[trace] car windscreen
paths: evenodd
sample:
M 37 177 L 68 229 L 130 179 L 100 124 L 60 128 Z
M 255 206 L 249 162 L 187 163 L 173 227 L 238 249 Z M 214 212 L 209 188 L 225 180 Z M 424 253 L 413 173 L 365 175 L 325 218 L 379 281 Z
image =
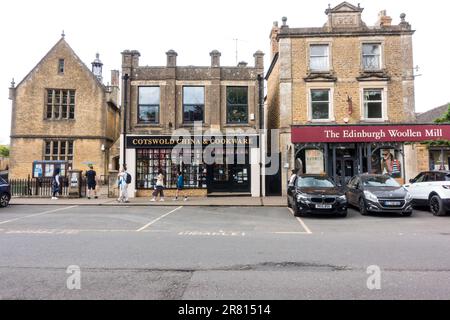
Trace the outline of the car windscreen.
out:
M 1 185 L 6 184 L 6 181 L 4 180 L 0 177 L 0 184 L 3 184 Z
M 336 186 L 335 185 L 332 181 L 325 177 L 299 177 L 297 180 L 297 187 L 302 188 L 333 188 Z
M 400 187 L 400 184 L 394 179 L 390 177 L 386 176 L 379 176 L 375 177 L 367 177 L 363 179 L 362 178 L 364 186 L 369 187 Z

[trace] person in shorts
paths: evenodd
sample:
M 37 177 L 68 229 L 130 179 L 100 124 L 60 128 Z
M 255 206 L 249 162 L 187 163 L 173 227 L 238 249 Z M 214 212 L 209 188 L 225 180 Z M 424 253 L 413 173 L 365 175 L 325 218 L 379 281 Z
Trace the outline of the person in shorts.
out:
M 178 199 L 179 193 L 183 190 L 184 186 L 184 178 L 181 172 L 177 172 L 177 177 L 176 188 L 177 186 L 176 195 L 174 201 L 177 201 Z M 185 193 L 184 197 L 184 201 L 188 201 L 186 200 L 188 199 Z
M 92 193 L 94 193 L 95 199 L 98 199 L 96 187 L 97 186 L 96 177 L 96 172 L 92 169 L 94 169 L 92 165 L 90 165 L 88 170 L 85 175 L 86 175 L 87 180 L 88 192 L 88 199 L 91 199 Z

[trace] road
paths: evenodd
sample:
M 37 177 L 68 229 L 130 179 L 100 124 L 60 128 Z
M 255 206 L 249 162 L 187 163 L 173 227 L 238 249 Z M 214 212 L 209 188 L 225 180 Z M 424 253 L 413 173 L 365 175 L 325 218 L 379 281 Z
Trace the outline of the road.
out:
M 230 299 L 234 300 L 247 299 L 291 300 L 296 299 L 450 299 L 450 217 L 434 217 L 429 212 L 417 211 L 409 218 L 386 215 L 364 217 L 351 209 L 347 218 L 317 217 L 295 218 L 287 208 L 185 207 L 13 206 L 0 210 L 0 299 Z M 381 274 L 368 274 L 368 267 L 370 271 L 380 269 Z

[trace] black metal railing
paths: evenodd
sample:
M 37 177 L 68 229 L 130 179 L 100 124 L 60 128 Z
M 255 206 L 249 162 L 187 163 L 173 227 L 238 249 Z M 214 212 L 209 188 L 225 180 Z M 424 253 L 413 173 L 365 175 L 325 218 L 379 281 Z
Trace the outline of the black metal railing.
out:
M 53 192 L 53 178 L 29 178 L 27 179 L 9 179 L 8 183 L 9 181 L 12 196 L 30 197 L 33 196 L 44 197 L 48 197 L 52 196 Z M 68 196 L 68 179 L 64 177 L 60 177 L 60 189 L 59 196 Z

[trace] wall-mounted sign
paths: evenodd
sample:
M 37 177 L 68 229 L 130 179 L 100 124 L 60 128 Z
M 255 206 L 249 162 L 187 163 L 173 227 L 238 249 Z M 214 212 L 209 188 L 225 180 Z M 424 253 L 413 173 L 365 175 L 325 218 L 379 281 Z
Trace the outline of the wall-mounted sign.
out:
M 222 145 L 230 145 L 255 148 L 258 148 L 258 136 L 249 136 L 211 137 L 201 136 L 183 137 L 161 136 L 127 136 L 127 149 L 150 148 L 156 148 L 173 147 L 179 145 L 186 146 L 192 146 L 192 147 L 200 145 L 203 147 L 213 144 Z
M 426 125 L 400 125 L 381 125 L 355 126 L 351 125 L 343 126 L 298 126 L 292 127 L 292 143 L 341 143 L 364 142 L 417 142 L 435 140 L 450 140 L 450 125 L 446 124 Z

